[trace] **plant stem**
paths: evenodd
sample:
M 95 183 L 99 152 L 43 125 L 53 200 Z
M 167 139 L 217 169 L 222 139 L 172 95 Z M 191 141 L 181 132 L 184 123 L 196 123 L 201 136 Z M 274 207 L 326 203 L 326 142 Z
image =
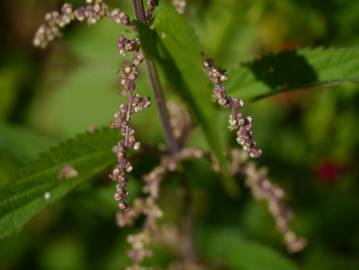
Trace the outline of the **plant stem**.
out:
M 131 119 L 131 110 L 133 97 L 133 91 L 131 91 L 128 95 L 128 102 L 126 118 L 126 122 L 129 123 Z M 130 129 L 129 124 L 126 125 L 125 138 L 125 147 L 128 148 L 129 146 L 129 135 Z
M 169 151 L 172 155 L 177 155 L 179 148 L 173 132 L 172 128 L 170 124 L 170 117 L 166 105 L 165 97 L 162 88 L 159 78 L 157 69 L 155 61 L 151 57 L 147 56 L 145 60 L 146 60 L 147 67 L 152 87 L 155 97 L 160 116 L 162 124 L 164 131 L 165 140 Z M 137 20 L 145 24 L 147 23 L 144 9 L 143 0 L 133 0 L 133 4 Z
M 166 105 L 165 98 L 159 78 L 155 60 L 147 55 L 146 60 L 147 67 L 153 90 L 156 100 L 165 134 L 165 139 L 171 155 L 176 156 L 181 148 L 178 144 L 173 132 L 173 130 L 170 124 L 170 119 Z M 184 204 L 183 219 L 182 229 L 185 235 L 184 245 L 181 251 L 183 259 L 190 262 L 197 262 L 198 258 L 194 238 L 194 228 L 191 204 L 191 192 L 187 180 L 182 182 L 184 192 L 184 196 L 183 200 Z M 146 15 L 144 9 L 143 0 L 133 0 L 133 4 L 137 20 L 147 25 Z
M 135 12 L 135 13 L 137 20 L 145 24 L 147 23 L 146 18 L 145 12 L 144 9 L 143 0 L 133 0 L 133 4 Z
M 180 250 L 183 261 L 193 264 L 197 264 L 199 259 L 198 258 L 197 250 L 195 240 L 195 235 L 194 220 L 192 208 L 192 196 L 190 187 L 186 173 L 181 174 L 182 178 L 181 185 L 183 192 L 182 197 L 183 207 L 182 212 L 182 216 L 180 228 L 180 233 L 181 231 L 183 237 L 182 246 L 180 246 Z
M 179 148 L 177 142 L 173 133 L 173 130 L 170 124 L 170 117 L 166 105 L 165 99 L 159 79 L 157 69 L 155 63 L 152 59 L 147 58 L 146 61 L 147 67 L 149 74 L 156 101 L 164 131 L 165 139 L 170 152 L 173 155 L 177 155 Z

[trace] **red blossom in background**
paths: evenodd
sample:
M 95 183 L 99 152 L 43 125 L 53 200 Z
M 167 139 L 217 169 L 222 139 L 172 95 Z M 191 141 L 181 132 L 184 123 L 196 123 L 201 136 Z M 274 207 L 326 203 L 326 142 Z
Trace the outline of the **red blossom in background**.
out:
M 321 183 L 330 184 L 331 184 L 339 180 L 339 176 L 342 175 L 343 171 L 343 166 L 330 160 L 323 160 L 316 168 L 316 172 L 317 178 Z

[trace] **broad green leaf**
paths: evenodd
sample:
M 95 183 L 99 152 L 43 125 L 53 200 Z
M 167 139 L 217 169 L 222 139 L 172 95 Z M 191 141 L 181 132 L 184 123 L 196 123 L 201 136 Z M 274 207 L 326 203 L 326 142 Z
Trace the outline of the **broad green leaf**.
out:
M 17 164 L 14 163 L 11 159 L 4 155 L 0 151 L 0 186 L 6 183 L 7 183 L 13 172 L 14 171 L 18 168 Z
M 176 11 L 170 6 L 166 4 L 161 4 L 156 11 L 156 16 L 152 26 L 156 33 L 151 32 L 143 25 L 139 27 L 141 41 L 148 57 L 155 57 L 159 63 L 171 87 L 188 107 L 192 112 L 198 124 L 201 126 L 209 145 L 217 156 L 221 163 L 224 174 L 225 187 L 228 193 L 233 195 L 237 193 L 237 187 L 226 171 L 225 145 L 223 140 L 224 134 L 222 124 L 218 120 L 218 115 L 212 102 L 211 97 L 210 83 L 202 70 L 201 47 L 195 34 L 185 17 L 178 15 Z M 157 46 L 152 45 L 155 41 Z
M 43 154 L 36 160 L 23 169 L 16 178 L 6 185 L 0 188 L 0 239 L 17 232 L 34 216 L 46 207 L 55 202 L 63 197 L 69 192 L 81 184 L 91 179 L 105 170 L 115 161 L 111 148 L 115 143 L 118 138 L 118 133 L 114 130 L 104 129 L 97 132 L 80 135 L 72 140 L 65 142 Z M 78 176 L 70 179 L 59 179 L 58 172 L 66 165 L 70 165 L 78 172 Z
M 294 263 L 274 250 L 262 244 L 245 239 L 238 231 L 237 229 L 224 229 L 220 230 L 216 229 L 217 230 L 211 230 L 202 235 L 200 242 L 202 256 L 208 260 L 213 262 L 220 262 L 227 265 L 228 269 L 249 270 L 298 270 Z
M 324 85 L 334 85 L 349 82 L 359 83 L 359 48 L 354 47 L 352 48 L 329 48 L 303 49 L 295 51 L 286 51 L 276 54 L 265 56 L 255 61 L 244 63 L 229 72 L 230 73 L 228 85 L 229 93 L 245 99 L 255 99 L 287 91 Z

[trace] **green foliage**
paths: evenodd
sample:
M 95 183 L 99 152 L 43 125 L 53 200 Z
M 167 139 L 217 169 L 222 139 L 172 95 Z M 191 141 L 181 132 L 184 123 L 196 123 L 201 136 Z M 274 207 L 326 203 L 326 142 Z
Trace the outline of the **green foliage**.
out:
M 114 163 L 114 159 L 111 148 L 118 138 L 116 131 L 105 129 L 93 133 L 80 135 L 73 140 L 63 143 L 47 152 L 43 154 L 36 160 L 20 171 L 19 175 L 14 178 L 12 182 L 0 188 L 0 239 L 19 231 L 27 221 L 46 207 L 60 199 L 72 190 L 81 184 L 93 178 L 102 172 Z M 58 172 L 66 165 L 70 165 L 78 172 L 78 176 L 71 179 L 59 179 Z M 45 199 L 45 193 L 49 193 L 49 198 Z
M 359 83 L 359 50 L 356 46 L 352 48 L 328 48 L 302 49 L 295 51 L 285 51 L 277 54 L 269 55 L 251 62 L 244 63 L 230 71 L 229 88 L 230 93 L 245 99 L 255 99 L 287 91 L 327 85 L 334 85 L 351 82 Z
M 3 154 L 0 154 L 0 186 L 8 182 L 8 180 L 11 176 L 13 172 L 13 171 L 18 169 L 18 167 L 10 158 Z
M 228 269 L 251 270 L 260 270 L 264 269 L 269 270 L 299 270 L 291 261 L 272 249 L 261 244 L 245 239 L 238 231 L 238 229 L 221 229 L 217 228 L 206 233 L 201 242 L 205 257 L 213 262 L 222 263 L 227 265 Z M 209 249 L 205 247 L 212 247 Z

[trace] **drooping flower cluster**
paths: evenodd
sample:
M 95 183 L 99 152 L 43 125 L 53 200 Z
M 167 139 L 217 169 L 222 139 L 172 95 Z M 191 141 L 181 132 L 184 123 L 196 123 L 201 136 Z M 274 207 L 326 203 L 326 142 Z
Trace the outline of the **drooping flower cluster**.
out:
M 132 234 L 127 237 L 127 240 L 130 244 L 132 248 L 131 249 L 128 253 L 128 255 L 131 259 L 133 263 L 133 265 L 126 268 L 126 270 L 143 270 L 144 268 L 140 266 L 144 259 L 152 256 L 152 252 L 151 250 L 147 248 L 151 241 L 151 239 L 149 231 L 145 230 L 146 231 L 140 231 L 142 232 L 136 234 Z
M 279 186 L 272 182 L 268 176 L 268 172 L 266 168 L 258 168 L 254 162 L 248 160 L 248 155 L 243 151 L 236 149 L 231 149 L 229 170 L 232 175 L 239 173 L 243 174 L 245 177 L 245 184 L 250 190 L 254 198 L 258 200 L 262 200 L 266 202 L 270 213 L 274 219 L 279 232 L 283 235 L 284 243 L 287 249 L 291 253 L 299 252 L 304 249 L 308 241 L 298 236 L 290 227 L 290 222 L 293 217 L 292 211 L 286 205 L 284 201 L 285 192 Z
M 144 183 L 143 191 L 146 195 L 146 198 L 139 198 L 134 201 L 133 206 L 129 211 L 122 211 L 117 214 L 117 224 L 121 227 L 129 226 L 133 225 L 135 220 L 141 215 L 145 216 L 144 230 L 129 236 L 128 240 L 132 248 L 129 252 L 129 257 L 132 259 L 133 265 L 126 270 L 138 269 L 146 257 L 148 257 L 152 254 L 149 249 L 149 246 L 153 235 L 156 231 L 158 226 L 157 222 L 162 216 L 162 211 L 158 205 L 158 201 L 160 193 L 160 186 L 167 173 L 176 171 L 179 163 L 193 158 L 198 159 L 203 156 L 202 150 L 194 148 L 183 148 L 176 157 L 170 156 L 164 156 L 161 160 L 160 164 L 157 166 L 149 173 L 143 177 Z
M 244 101 L 235 97 L 231 97 L 227 95 L 225 84 L 228 78 L 225 71 L 214 66 L 213 59 L 207 58 L 203 58 L 203 68 L 208 77 L 214 84 L 213 93 L 213 97 L 216 102 L 223 107 L 231 109 L 231 113 L 229 117 L 229 123 L 228 128 L 232 131 L 236 131 L 237 141 L 249 155 L 250 157 L 255 158 L 259 157 L 262 153 L 261 149 L 258 148 L 254 139 L 252 130 L 253 126 L 253 119 L 250 117 L 246 117 L 239 111 L 244 105 Z
M 138 67 L 144 60 L 144 56 L 140 49 L 140 44 L 138 39 L 131 40 L 124 37 L 120 37 L 117 44 L 118 49 L 120 54 L 125 56 L 129 52 L 133 53 L 132 61 L 124 63 L 119 73 L 121 88 L 120 94 L 127 97 L 127 103 L 120 106 L 114 117 L 112 127 L 120 129 L 124 139 L 113 147 L 113 152 L 116 154 L 118 162 L 111 175 L 112 179 L 118 182 L 115 198 L 118 202 L 121 209 L 128 210 L 126 202 L 128 195 L 126 190 L 127 182 L 127 177 L 126 173 L 131 171 L 132 167 L 127 158 L 129 148 L 137 151 L 140 147 L 140 143 L 136 141 L 134 135 L 135 131 L 129 125 L 133 113 L 141 112 L 150 105 L 149 97 L 142 97 L 134 92 L 136 87 L 135 82 L 139 74 Z M 130 20 L 129 16 L 119 9 L 110 10 L 104 0 L 86 0 L 86 5 L 74 9 L 71 4 L 65 3 L 60 10 L 48 13 L 45 17 L 45 23 L 40 26 L 35 35 L 33 42 L 36 47 L 44 48 L 52 41 L 56 38 L 62 35 L 62 30 L 74 20 L 81 21 L 85 21 L 90 25 L 96 24 L 101 19 L 106 16 L 114 22 L 119 24 L 130 25 Z
M 240 172 L 246 176 L 246 184 L 250 189 L 254 197 L 259 200 L 265 200 L 268 204 L 269 210 L 276 222 L 278 229 L 282 234 L 288 251 L 293 253 L 301 251 L 306 245 L 306 240 L 299 237 L 291 230 L 289 223 L 291 219 L 291 211 L 285 205 L 283 201 L 284 192 L 281 188 L 270 181 L 264 168 L 257 169 L 255 163 L 248 161 L 248 155 L 253 158 L 259 157 L 263 152 L 257 146 L 253 136 L 253 119 L 250 117 L 246 117 L 238 110 L 244 106 L 244 101 L 238 98 L 227 96 L 225 84 L 228 78 L 225 71 L 214 66 L 213 59 L 204 58 L 203 63 L 204 70 L 210 80 L 214 83 L 213 96 L 214 100 L 221 106 L 231 109 L 228 128 L 232 131 L 236 131 L 237 137 L 237 142 L 242 145 L 244 152 L 236 150 L 232 150 L 231 155 L 232 159 L 230 163 L 229 171 L 233 174 Z
M 131 62 L 125 62 L 122 67 L 119 73 L 121 88 L 120 95 L 127 97 L 127 103 L 120 105 L 119 109 L 114 115 L 114 119 L 112 124 L 112 128 L 118 128 L 123 136 L 123 139 L 112 148 L 117 157 L 117 164 L 110 176 L 111 179 L 117 182 L 115 198 L 118 202 L 120 210 L 129 211 L 129 208 L 127 204 L 128 192 L 127 193 L 128 174 L 133 169 L 128 159 L 128 150 L 139 150 L 140 144 L 134 136 L 135 130 L 129 126 L 133 113 L 141 112 L 146 108 L 150 106 L 150 101 L 149 97 L 142 97 L 138 94 L 133 93 L 136 87 L 135 82 L 139 74 L 138 66 L 143 62 L 144 56 L 140 49 L 140 45 L 138 40 L 130 40 L 120 36 L 117 46 L 120 54 L 125 55 L 130 52 L 134 54 Z
M 45 15 L 45 21 L 38 29 L 33 40 L 33 44 L 37 47 L 46 48 L 49 43 L 55 39 L 62 36 L 62 29 L 69 25 L 72 21 L 86 21 L 88 25 L 93 25 L 99 22 L 102 18 L 106 16 L 116 23 L 121 24 L 128 25 L 130 24 L 130 20 L 129 16 L 119 9 L 110 10 L 104 0 L 86 0 L 86 5 L 74 9 L 72 5 L 66 2 L 59 11 L 54 11 L 50 12 Z
M 156 204 L 160 194 L 160 186 L 165 177 L 168 172 L 174 172 L 177 168 L 177 164 L 182 161 L 193 158 L 200 158 L 205 154 L 199 148 L 183 148 L 176 156 L 166 155 L 161 159 L 160 164 L 152 169 L 153 170 L 143 177 L 144 184 L 143 191 L 147 196 L 146 198 L 140 198 L 135 200 L 130 211 L 126 212 L 119 212 L 117 215 L 117 223 L 120 227 L 131 226 L 137 217 L 144 213 L 147 217 L 146 226 L 148 228 L 155 228 L 156 224 L 155 221 L 162 216 L 162 212 Z M 170 112 L 171 118 L 170 120 L 172 128 L 178 132 L 177 139 L 181 140 L 192 126 L 192 122 L 188 113 L 181 105 L 172 102 L 167 105 Z M 182 121 L 187 120 L 189 122 L 184 125 Z
M 74 9 L 72 5 L 66 2 L 59 11 L 54 11 L 50 12 L 45 15 L 45 22 L 38 29 L 36 33 L 34 38 L 33 43 L 36 47 L 45 48 L 52 41 L 56 38 L 62 36 L 62 29 L 68 25 L 75 20 L 82 21 L 86 20 L 89 25 L 97 23 L 102 17 L 106 15 L 107 11 L 107 6 L 103 0 L 86 0 L 87 5 L 76 9 Z
M 270 181 L 266 168 L 257 169 L 256 164 L 252 162 L 250 162 L 244 166 L 243 172 L 246 176 L 245 183 L 250 189 L 254 197 L 259 200 L 263 200 L 267 202 L 268 208 L 276 223 L 278 229 L 284 237 L 284 242 L 289 252 L 294 253 L 298 252 L 304 249 L 307 243 L 305 239 L 298 237 L 294 231 L 290 227 L 290 221 L 293 217 L 292 211 L 284 204 L 283 199 L 285 193 L 279 186 Z

